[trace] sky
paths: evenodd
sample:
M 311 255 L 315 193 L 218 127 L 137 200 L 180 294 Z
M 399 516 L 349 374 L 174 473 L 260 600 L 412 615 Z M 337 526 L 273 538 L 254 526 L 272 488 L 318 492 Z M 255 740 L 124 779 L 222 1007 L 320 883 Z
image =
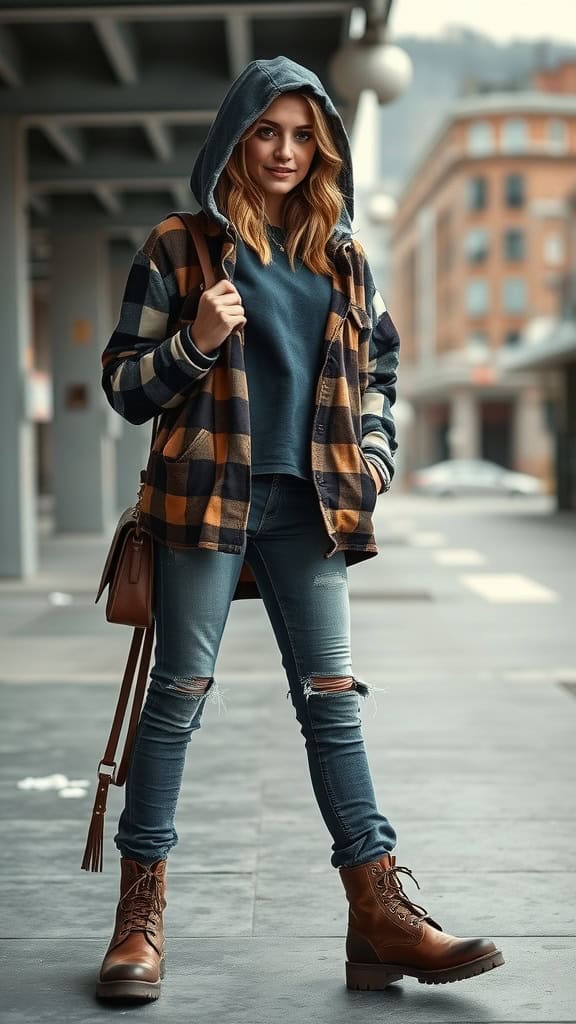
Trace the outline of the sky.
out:
M 424 3 L 420 0 L 394 0 L 390 22 L 392 37 L 407 34 L 430 36 L 444 34 L 444 30 L 452 25 L 459 25 L 478 31 L 504 43 L 516 38 L 521 40 L 545 38 L 576 45 L 576 0 L 481 0 L 435 0 Z

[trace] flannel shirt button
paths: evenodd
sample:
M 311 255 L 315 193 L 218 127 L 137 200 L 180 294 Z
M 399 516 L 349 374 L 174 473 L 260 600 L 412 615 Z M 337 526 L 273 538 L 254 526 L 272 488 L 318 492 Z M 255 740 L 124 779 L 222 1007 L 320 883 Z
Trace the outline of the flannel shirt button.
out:
M 317 433 L 320 434 L 324 432 L 325 428 L 326 427 L 322 424 L 318 424 L 317 427 Z

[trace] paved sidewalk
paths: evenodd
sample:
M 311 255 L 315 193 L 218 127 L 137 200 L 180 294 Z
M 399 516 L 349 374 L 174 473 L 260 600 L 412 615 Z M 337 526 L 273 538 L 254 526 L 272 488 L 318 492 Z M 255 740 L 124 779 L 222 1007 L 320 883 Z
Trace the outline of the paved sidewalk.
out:
M 408 978 L 383 993 L 352 993 L 344 987 L 345 898 L 338 874 L 329 864 L 331 842 L 313 800 L 304 751 L 275 642 L 261 602 L 234 602 L 216 671 L 226 707 L 207 704 L 202 729 L 192 739 L 177 819 L 180 842 L 170 857 L 167 912 L 168 962 L 161 1000 L 134 1012 L 169 1024 L 353 1024 L 465 1022 L 575 1022 L 576 762 L 576 653 L 572 642 L 576 582 L 573 520 L 547 515 L 544 505 L 477 507 L 388 496 L 378 504 L 379 557 L 349 570 L 355 674 L 382 689 L 362 705 L 365 737 L 379 801 L 398 831 L 397 861 L 412 870 L 422 889 L 406 881 L 406 891 L 453 934 L 493 936 L 505 954 L 506 966 L 467 982 L 431 988 Z M 0 580 L 0 699 L 2 703 L 2 812 L 5 825 L 0 873 L 3 977 L 2 1020 L 5 1024 L 110 1021 L 125 1010 L 98 1004 L 93 998 L 94 978 L 110 935 L 119 881 L 112 838 L 123 794 L 112 791 L 107 818 L 103 875 L 85 874 L 79 868 L 94 791 L 94 772 L 109 726 L 131 630 L 107 624 L 92 598 L 107 544 L 103 538 L 52 537 L 43 529 L 41 573 L 26 584 Z M 544 597 L 491 602 L 463 578 L 475 572 L 530 576 Z M 482 555 L 482 569 L 458 568 L 458 557 L 434 554 L 473 549 Z M 50 776 L 61 775 L 60 788 L 38 789 L 39 781 Z

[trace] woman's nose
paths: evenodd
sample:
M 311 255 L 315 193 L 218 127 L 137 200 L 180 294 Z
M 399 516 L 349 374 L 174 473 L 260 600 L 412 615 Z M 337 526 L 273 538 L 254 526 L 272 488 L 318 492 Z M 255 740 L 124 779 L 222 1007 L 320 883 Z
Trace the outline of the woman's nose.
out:
M 276 148 L 276 153 L 278 157 L 285 159 L 290 159 L 292 154 L 291 141 L 288 135 L 279 139 L 278 144 Z

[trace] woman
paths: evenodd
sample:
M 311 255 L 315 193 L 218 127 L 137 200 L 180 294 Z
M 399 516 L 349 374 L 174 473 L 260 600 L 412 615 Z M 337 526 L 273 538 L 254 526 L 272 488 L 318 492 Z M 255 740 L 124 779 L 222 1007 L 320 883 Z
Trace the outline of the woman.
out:
M 361 731 L 359 700 L 370 688 L 352 675 L 346 566 L 377 554 L 371 518 L 378 493 L 389 488 L 396 444 L 391 408 L 395 397 L 398 338 L 373 281 L 361 244 L 352 238 L 353 190 L 349 143 L 339 115 L 315 74 L 284 57 L 250 63 L 225 96 L 193 171 L 191 185 L 202 212 L 198 217 L 219 280 L 204 289 L 198 257 L 184 218 L 173 214 L 156 227 L 134 258 L 117 327 L 103 355 L 103 386 L 114 410 L 134 424 L 161 416 L 142 495 L 142 524 L 154 536 L 156 653 L 126 785 L 126 801 L 114 840 L 121 854 L 121 894 L 114 933 L 101 969 L 97 990 L 100 997 L 158 998 L 163 971 L 166 858 L 177 841 L 174 818 L 188 741 L 200 725 L 205 701 L 218 698 L 213 671 L 231 601 L 237 597 L 262 597 L 280 648 L 295 712 L 303 734 L 315 798 L 333 840 L 331 865 L 339 869 L 349 903 L 347 981 L 350 988 L 382 988 L 406 974 L 435 983 L 471 977 L 504 962 L 492 941 L 450 937 L 404 894 L 394 856 L 395 829 L 377 807 Z

